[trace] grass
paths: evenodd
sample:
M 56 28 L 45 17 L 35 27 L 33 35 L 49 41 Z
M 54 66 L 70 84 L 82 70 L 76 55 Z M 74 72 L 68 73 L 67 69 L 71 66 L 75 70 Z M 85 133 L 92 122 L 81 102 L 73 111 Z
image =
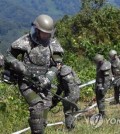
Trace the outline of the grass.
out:
M 85 116 L 80 117 L 77 121 L 76 119 L 76 125 L 75 129 L 71 132 L 69 132 L 66 130 L 64 125 L 61 125 L 49 128 L 46 129 L 46 134 L 67 134 L 69 133 L 74 134 L 72 133 L 79 134 L 119 134 L 120 132 L 120 115 L 119 117 L 120 109 L 120 105 L 118 106 L 119 105 L 112 106 L 106 103 L 106 108 L 107 118 L 105 119 L 103 123 L 100 127 L 95 129 L 90 123 L 89 121 L 89 117 Z M 54 114 L 50 113 L 50 116 L 48 116 L 56 119 L 56 121 L 61 121 L 62 117 L 60 116 L 63 116 L 62 113 Z M 96 108 L 92 110 L 92 114 L 97 113 L 97 108 Z M 84 104 L 85 103 L 81 104 L 84 105 Z
M 88 117 L 88 113 L 87 113 L 84 115 L 79 117 L 75 122 L 76 126 L 74 130 L 70 131 L 69 131 L 65 128 L 64 124 L 62 125 L 58 125 L 50 127 L 47 127 L 45 131 L 45 134 L 119 134 L 120 132 L 120 105 L 109 105 L 108 101 L 107 103 L 106 101 L 106 110 L 107 116 L 104 120 L 102 125 L 100 127 L 96 128 L 92 125 L 91 125 L 89 121 L 89 117 L 90 116 L 97 113 L 97 108 L 95 108 L 89 112 L 89 115 Z M 51 112 L 49 112 L 49 114 L 48 123 L 52 123 L 62 121 L 64 120 L 63 112 L 61 111 L 57 113 L 56 114 Z M 81 104 L 82 110 L 87 104 L 85 102 L 82 102 Z M 30 131 L 28 131 L 24 134 L 30 134 Z
M 1 88 L 0 101 L 0 134 L 10 134 L 19 130 L 29 127 L 27 120 L 29 116 L 27 115 L 29 115 L 27 110 L 28 108 L 18 90 L 17 89 L 9 88 L 8 90 L 8 87 L 4 85 L 1 85 L 0 88 Z M 107 101 L 106 103 L 106 108 L 107 118 L 106 118 L 101 126 L 95 129 L 90 123 L 89 120 L 89 116 L 98 112 L 98 110 L 99 109 L 95 108 L 88 113 L 84 113 L 86 114 L 84 116 L 80 116 L 75 122 L 76 126 L 74 130 L 69 132 L 68 131 L 65 127 L 65 125 L 60 125 L 48 127 L 46 127 L 45 132 L 45 134 L 74 134 L 72 133 L 79 134 L 119 134 L 120 132 L 120 105 L 109 105 Z M 64 116 L 62 110 L 62 106 L 60 102 L 58 106 L 51 111 L 48 115 L 48 123 L 53 123 L 57 122 L 64 121 Z M 78 105 L 83 109 L 88 106 L 88 100 L 85 102 L 79 101 Z M 109 90 L 107 95 L 105 96 L 108 97 L 112 96 L 113 92 L 112 90 Z M 30 134 L 30 130 L 29 130 L 24 133 L 25 134 Z

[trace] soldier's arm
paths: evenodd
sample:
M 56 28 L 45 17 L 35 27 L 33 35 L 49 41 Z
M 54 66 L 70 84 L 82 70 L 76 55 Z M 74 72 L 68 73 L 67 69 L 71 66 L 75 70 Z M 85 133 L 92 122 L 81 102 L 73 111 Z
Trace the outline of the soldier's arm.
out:
M 111 67 L 111 63 L 108 61 L 107 61 L 102 65 L 101 69 L 103 73 L 104 80 L 104 84 L 105 83 L 112 79 L 112 74 Z
M 30 48 L 29 37 L 28 33 L 27 35 L 25 35 L 21 37 L 15 41 L 11 44 L 11 47 L 7 52 L 5 56 L 5 63 L 9 66 L 11 67 L 16 61 L 16 63 L 19 62 L 20 58 L 19 54 L 20 56 L 20 53 L 22 58 L 24 54 L 24 53 L 28 51 Z
M 20 60 L 17 59 L 19 54 L 23 54 L 23 52 L 17 49 L 15 49 L 11 47 L 7 52 L 5 56 L 5 64 L 6 66 L 11 67 L 14 62 L 16 61 L 16 62 Z
M 63 61 L 63 57 L 64 51 L 59 42 L 56 38 L 54 38 L 51 43 L 50 47 L 51 53 L 51 63 L 52 65 L 56 65 L 56 67 L 58 63 L 62 63 Z
M 111 82 L 112 80 L 112 72 L 110 68 L 109 70 L 105 70 L 104 73 L 104 82 L 105 84 Z
M 49 69 L 47 73 L 46 72 L 46 77 L 49 78 L 49 79 L 51 82 L 54 78 L 58 73 L 58 72 L 60 69 L 62 65 L 63 55 L 64 52 L 60 44 L 57 39 L 53 39 L 50 46 L 51 56 L 51 64 Z
M 56 65 L 57 66 L 59 67 L 60 63 L 62 66 L 63 60 L 63 53 L 57 52 L 59 53 L 55 52 L 57 53 L 53 53 L 53 58 L 52 56 L 53 60 L 53 61 Z

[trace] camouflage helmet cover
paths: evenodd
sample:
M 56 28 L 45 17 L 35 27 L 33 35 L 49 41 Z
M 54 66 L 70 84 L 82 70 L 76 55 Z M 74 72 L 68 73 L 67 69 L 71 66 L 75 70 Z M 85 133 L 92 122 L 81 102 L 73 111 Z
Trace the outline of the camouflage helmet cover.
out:
M 48 33 L 52 33 L 54 29 L 54 24 L 53 20 L 50 16 L 43 14 L 41 15 L 39 15 L 35 20 L 33 23 L 37 28 L 38 29 L 43 32 Z
M 96 63 L 101 62 L 104 60 L 104 56 L 100 54 L 96 54 L 94 58 L 94 60 Z
M 117 56 L 117 51 L 113 50 L 110 50 L 109 55 L 110 58 L 113 58 L 116 54 Z

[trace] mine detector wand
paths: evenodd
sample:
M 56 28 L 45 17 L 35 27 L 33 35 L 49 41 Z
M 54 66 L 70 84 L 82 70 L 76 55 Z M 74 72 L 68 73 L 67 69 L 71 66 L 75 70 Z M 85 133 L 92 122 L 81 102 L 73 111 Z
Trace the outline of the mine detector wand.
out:
M 80 87 L 78 88 L 82 88 L 95 83 L 97 81 L 95 80 L 95 79 L 88 82 L 78 86 Z M 57 86 L 53 85 L 52 84 L 52 88 L 57 88 Z
M 95 78 L 94 80 L 92 80 L 86 83 L 79 86 L 79 88 L 83 88 L 84 87 L 95 83 L 96 82 Z M 19 131 L 12 133 L 13 134 L 20 134 L 29 130 L 31 128 L 29 127 L 24 129 L 23 129 Z M 53 123 L 51 124 L 47 124 L 47 126 L 53 126 L 63 124 L 65 123 L 62 121 L 60 122 Z M 86 112 L 86 110 L 80 110 L 79 113 L 83 114 L 81 113 Z M 52 84 L 52 88 L 57 88 L 57 86 L 53 85 Z
M 30 130 L 30 127 L 23 129 L 19 131 L 18 131 L 11 134 L 20 134 L 27 131 L 28 130 Z M 92 106 L 88 107 L 83 111 L 85 111 L 85 112 L 90 110 L 96 107 L 97 107 L 97 103 L 93 104 Z M 60 121 L 62 122 L 51 123 L 53 124 L 47 124 L 47 126 L 53 126 L 57 125 L 64 124 L 64 121 Z M 114 97 L 109 97 L 111 98 L 104 99 L 109 102 L 110 102 L 114 100 Z M 81 114 L 80 111 L 76 116 L 75 114 L 75 118 L 76 118 L 84 113 L 82 112 L 83 110 L 81 110 Z M 119 95 L 119 97 L 120 97 L 120 96 Z
M 86 83 L 79 86 L 79 88 L 83 88 L 84 87 L 95 83 L 96 82 L 95 78 L 94 80 L 92 80 Z

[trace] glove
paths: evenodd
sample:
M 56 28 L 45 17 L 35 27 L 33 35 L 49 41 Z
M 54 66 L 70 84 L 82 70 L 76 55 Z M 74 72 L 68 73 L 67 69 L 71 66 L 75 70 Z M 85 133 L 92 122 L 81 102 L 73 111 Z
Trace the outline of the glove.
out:
M 38 76 L 37 79 L 39 81 L 40 85 L 41 88 L 44 89 L 50 89 L 51 88 L 51 84 L 50 80 L 46 77 L 44 77 Z
M 115 77 L 112 77 L 112 81 L 116 80 L 115 79 Z
M 103 87 L 99 87 L 101 88 L 98 88 L 98 90 L 100 93 L 100 94 L 104 95 L 105 93 L 105 89 Z
M 16 84 L 18 79 L 18 76 L 13 72 L 9 70 L 4 70 L 2 73 L 2 80 L 7 83 L 12 84 L 12 83 Z
M 49 108 L 51 109 L 57 105 L 60 100 L 61 99 L 56 96 L 53 96 L 52 99 L 52 106 Z
M 12 64 L 12 68 L 15 69 L 16 72 L 18 73 L 25 74 L 26 73 L 26 69 L 22 62 L 16 60 L 16 62 L 15 60 Z
M 6 70 L 3 72 L 2 73 L 2 80 L 7 83 L 12 83 L 10 82 L 11 76 L 10 71 Z

